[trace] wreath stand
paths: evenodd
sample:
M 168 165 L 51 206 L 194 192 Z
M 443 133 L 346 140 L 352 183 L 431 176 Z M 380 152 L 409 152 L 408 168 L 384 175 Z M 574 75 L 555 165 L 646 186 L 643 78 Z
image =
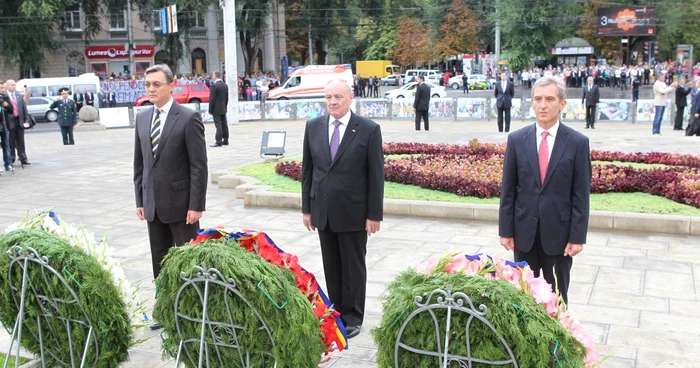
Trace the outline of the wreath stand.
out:
M 76 359 L 80 359 L 79 367 L 94 366 L 98 363 L 99 347 L 92 323 L 84 310 L 76 293 L 60 272 L 51 266 L 47 257 L 40 255 L 35 249 L 17 244 L 6 252 L 10 260 L 8 276 L 8 281 L 14 303 L 19 311 L 11 334 L 12 339 L 2 368 L 6 368 L 16 339 L 15 368 L 19 367 L 19 361 L 23 327 L 26 326 L 34 338 L 39 341 L 42 367 L 46 368 L 45 355 L 49 354 L 60 366 L 76 368 Z M 75 329 L 81 329 L 81 336 L 87 336 L 81 356 L 79 351 L 74 351 L 73 340 L 72 336 Z M 50 285 L 55 284 L 58 279 L 58 288 L 63 287 L 68 291 L 69 299 L 64 299 L 47 294 Z M 63 330 L 68 337 L 70 361 L 64 361 L 61 357 L 61 352 L 65 350 L 57 332 Z M 59 306 L 79 309 L 84 319 L 75 319 L 61 315 Z M 42 276 L 42 282 L 29 279 L 29 268 L 39 269 Z M 95 359 L 88 364 L 88 351 L 91 346 L 95 349 Z M 64 270 L 78 286 L 83 288 L 65 266 Z M 38 335 L 30 328 L 29 323 L 36 321 Z M 16 267 L 21 268 L 21 280 L 17 279 Z M 46 326 L 47 331 L 43 331 L 42 325 Z
M 467 295 L 460 292 L 452 293 L 452 286 L 448 283 L 446 290 L 438 289 L 431 291 L 424 303 L 422 296 L 416 296 L 414 302 L 418 308 L 410 314 L 401 327 L 396 339 L 394 355 L 395 361 L 395 368 L 400 368 L 399 363 L 399 349 L 404 349 L 417 354 L 425 356 L 437 357 L 441 368 L 445 368 L 454 361 L 461 367 L 472 367 L 473 362 L 498 366 L 511 365 L 515 368 L 519 367 L 510 347 L 502 336 L 485 317 L 488 311 L 486 306 L 482 304 L 477 309 Z M 474 319 L 484 324 L 491 329 L 498 338 L 511 359 L 499 361 L 489 361 L 477 358 L 471 356 L 470 325 Z M 421 314 L 429 314 L 433 321 L 437 344 L 437 351 L 426 351 L 406 345 L 401 340 L 405 329 L 412 319 Z M 451 322 L 453 311 L 468 315 L 465 329 L 466 333 L 466 357 L 449 353 L 451 327 Z M 434 310 L 446 310 L 446 327 L 444 333 L 444 351 L 441 347 L 441 333 L 438 319 Z M 436 298 L 435 302 L 431 304 L 432 298 Z
M 200 368 L 204 366 L 209 367 L 212 359 L 218 360 L 219 366 L 225 366 L 221 353 L 222 348 L 236 350 L 242 367 L 251 367 L 250 352 L 240 345 L 238 341 L 238 333 L 245 328 L 234 320 L 231 309 L 232 302 L 237 299 L 253 311 L 259 322 L 256 332 L 265 334 L 269 337 L 271 349 L 263 355 L 262 367 L 265 367 L 265 356 L 269 356 L 271 362 L 277 367 L 277 363 L 272 354 L 274 343 L 270 331 L 257 310 L 241 294 L 236 286 L 235 280 L 223 276 L 220 271 L 214 268 L 208 268 L 203 264 L 199 266 L 194 266 L 188 273 L 181 272 L 180 277 L 185 283 L 179 288 L 175 301 L 175 318 L 176 326 L 180 339 L 176 361 L 176 367 L 179 367 L 183 349 L 190 364 Z M 210 290 L 213 286 L 225 289 L 223 298 L 227 309 L 227 321 L 213 321 L 209 319 L 208 313 Z M 193 287 L 199 297 L 202 309 L 201 318 L 185 315 L 179 311 L 179 301 L 183 291 Z M 183 325 L 187 323 L 201 325 L 199 338 L 193 338 L 183 335 Z M 187 344 L 194 344 L 198 346 L 199 354 L 191 354 L 189 349 L 185 348 Z

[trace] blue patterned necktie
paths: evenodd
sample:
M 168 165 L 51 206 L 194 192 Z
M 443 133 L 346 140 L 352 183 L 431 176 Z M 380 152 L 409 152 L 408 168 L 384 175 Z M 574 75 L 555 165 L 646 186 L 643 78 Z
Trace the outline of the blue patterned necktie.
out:
M 151 130 L 151 134 L 150 134 L 152 146 L 152 151 L 154 159 L 157 157 L 157 151 L 160 139 L 161 133 L 161 122 L 160 117 L 161 109 L 155 109 L 155 118 Z
M 340 121 L 336 120 L 333 123 L 335 127 L 335 128 L 332 134 L 330 142 L 330 151 L 331 159 L 334 160 L 338 150 L 340 141 L 340 134 L 339 127 L 342 123 Z

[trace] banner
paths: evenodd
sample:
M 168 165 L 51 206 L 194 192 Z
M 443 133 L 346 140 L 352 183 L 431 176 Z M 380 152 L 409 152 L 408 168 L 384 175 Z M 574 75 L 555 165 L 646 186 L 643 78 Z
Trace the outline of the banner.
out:
M 454 99 L 450 98 L 430 98 L 429 114 L 430 118 L 441 119 L 455 119 L 454 108 Z
M 457 98 L 457 112 L 456 114 L 457 118 L 478 119 L 487 119 L 487 100 L 484 98 Z
M 131 123 L 129 115 L 129 107 L 120 107 L 118 108 L 108 108 L 100 110 L 100 122 L 106 128 L 129 127 Z
M 124 81 L 104 82 L 100 82 L 101 91 L 106 94 L 112 89 L 116 93 L 117 103 L 134 103 L 138 97 L 145 95 L 144 80 L 136 80 L 134 81 Z
M 176 4 L 160 9 L 160 13 L 162 34 L 178 33 L 177 16 L 177 5 Z
M 369 118 L 390 118 L 390 104 L 388 100 L 384 99 L 363 99 L 359 101 L 359 115 Z
M 597 35 L 602 36 L 650 36 L 655 34 L 656 16 L 656 11 L 655 7 L 643 7 L 627 6 L 629 7 L 605 8 L 599 8 L 597 12 Z

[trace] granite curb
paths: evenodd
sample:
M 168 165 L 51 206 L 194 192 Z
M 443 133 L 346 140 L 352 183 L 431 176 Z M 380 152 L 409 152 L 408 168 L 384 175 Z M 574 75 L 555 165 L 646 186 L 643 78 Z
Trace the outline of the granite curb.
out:
M 589 228 L 612 230 L 654 232 L 672 234 L 700 236 L 700 217 L 603 211 L 591 211 L 589 222 Z M 384 199 L 384 213 L 398 215 L 495 222 L 498 222 L 498 205 L 457 203 L 391 199 Z M 251 177 L 234 174 L 229 171 L 221 171 L 211 173 L 211 181 L 226 189 L 234 189 L 236 198 L 243 199 L 246 207 L 263 207 L 297 209 L 301 209 L 301 195 L 297 193 L 273 192 L 269 190 L 273 187 L 266 185 L 261 185 L 258 179 Z

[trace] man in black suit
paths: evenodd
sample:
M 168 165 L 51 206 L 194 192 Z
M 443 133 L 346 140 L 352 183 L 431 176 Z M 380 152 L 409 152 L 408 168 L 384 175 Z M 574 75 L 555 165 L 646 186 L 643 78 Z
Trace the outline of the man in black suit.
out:
M 7 80 L 5 84 L 7 94 L 10 98 L 11 103 L 13 107 L 13 112 L 9 118 L 10 144 L 11 160 L 13 164 L 18 157 L 22 166 L 31 165 L 27 157 L 25 147 L 24 130 L 31 128 L 29 120 L 29 115 L 25 99 L 20 94 L 16 92 L 16 82 L 13 80 Z
M 597 104 L 599 103 L 600 97 L 600 92 L 598 87 L 593 82 L 593 77 L 587 77 L 587 85 L 583 89 L 582 105 L 584 104 L 586 111 L 586 124 L 585 129 L 595 129 L 594 125 L 595 121 Z
M 12 116 L 14 111 L 10 97 L 6 94 L 5 85 L 0 80 L 0 144 L 4 169 L 6 171 L 11 172 L 15 171 L 12 165 L 10 149 L 10 139 L 9 124 L 10 116 Z
M 107 97 L 107 101 L 110 108 L 115 107 L 117 102 L 116 92 L 114 92 L 112 88 L 110 88 Z
M 215 142 L 211 147 L 219 147 L 229 144 L 229 131 L 226 116 L 229 93 L 227 85 L 223 82 L 221 72 L 217 71 L 213 73 L 215 79 L 210 89 L 210 95 L 208 112 L 212 115 L 214 120 L 216 129 Z
M 683 119 L 685 108 L 687 105 L 687 96 L 691 91 L 690 85 L 686 86 L 686 78 L 682 77 L 677 87 L 675 92 L 676 114 L 675 119 L 674 130 L 683 130 Z
M 415 130 L 420 132 L 421 122 L 421 118 L 424 120 L 425 131 L 429 131 L 429 110 L 431 89 L 425 83 L 425 76 L 419 75 L 417 80 L 418 84 L 416 89 L 413 106 L 415 110 Z
M 134 180 L 137 218 L 147 221 L 154 279 L 160 274 L 162 260 L 172 246 L 179 246 L 196 237 L 200 219 L 205 208 L 208 174 L 206 144 L 204 136 L 204 127 L 199 113 L 178 104 L 171 96 L 174 85 L 173 74 L 167 65 L 154 65 L 146 70 L 145 79 L 146 92 L 154 108 L 141 110 L 136 117 L 134 159 Z M 155 329 L 162 327 L 157 321 L 150 326 Z
M 79 88 L 76 88 L 76 92 L 73 95 L 73 101 L 75 101 L 77 110 L 78 112 L 83 106 L 85 101 L 85 97 L 84 95 Z
M 365 262 L 367 237 L 379 231 L 383 215 L 384 167 L 381 129 L 379 124 L 351 112 L 352 92 L 346 81 L 333 80 L 324 89 L 326 104 L 329 114 L 307 121 L 305 130 L 303 148 L 302 177 L 302 201 L 303 223 L 310 232 L 318 228 L 328 295 L 335 308 L 340 313 L 349 339 L 360 333 L 364 315 L 366 282 L 366 266 Z
M 497 123 L 499 132 L 504 132 L 504 114 L 505 116 L 505 132 L 509 132 L 510 128 L 511 116 L 512 99 L 514 96 L 514 87 L 512 82 L 508 81 L 507 75 L 504 71 L 501 75 L 501 81 L 497 83 L 494 89 L 494 96 L 497 100 L 496 104 L 497 110 Z
M 591 174 L 591 163 L 588 137 L 560 123 L 559 118 L 560 112 L 566 105 L 566 88 L 562 81 L 553 77 L 542 77 L 533 85 L 532 102 L 536 115 L 536 124 L 520 129 L 509 135 L 505 154 L 499 213 L 499 230 L 500 242 L 505 249 L 514 251 L 515 261 L 527 261 L 537 277 L 542 273 L 546 281 L 555 287 L 555 275 L 559 292 L 567 303 L 572 257 L 581 252 L 586 241 L 588 227 Z
M 94 107 L 95 96 L 93 92 L 89 89 L 85 92 L 84 96 L 85 98 L 85 104 Z
M 690 120 L 689 124 L 686 128 L 685 136 L 700 136 L 700 93 L 695 93 L 691 101 Z M 700 90 L 700 79 L 695 79 L 695 86 L 696 90 Z

